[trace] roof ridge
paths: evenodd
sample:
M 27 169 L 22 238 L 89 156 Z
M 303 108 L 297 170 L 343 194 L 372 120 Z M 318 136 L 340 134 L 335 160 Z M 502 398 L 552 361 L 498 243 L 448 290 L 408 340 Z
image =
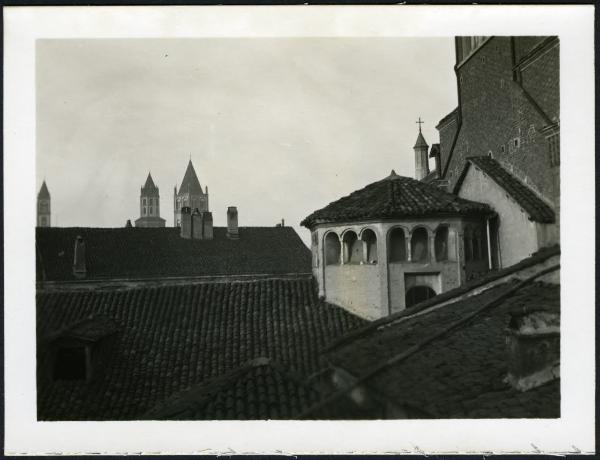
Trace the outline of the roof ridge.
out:
M 327 222 L 341 222 L 359 220 L 376 220 L 396 218 L 397 219 L 418 216 L 433 215 L 490 213 L 490 205 L 458 197 L 437 187 L 406 176 L 399 176 L 394 173 L 384 178 L 369 184 L 343 197 L 312 213 L 301 221 L 301 225 L 309 228 L 316 223 Z M 399 183 L 396 185 L 384 185 L 389 181 Z
M 552 205 L 533 188 L 504 166 L 500 161 L 485 155 L 467 157 L 465 165 L 461 174 L 461 180 L 458 181 L 455 187 L 455 191 L 459 189 L 466 174 L 466 171 L 470 163 L 478 167 L 485 173 L 500 187 L 511 196 L 514 201 L 529 215 L 530 220 L 542 223 L 553 223 L 556 219 L 554 210 Z M 503 174 L 507 178 L 502 178 Z

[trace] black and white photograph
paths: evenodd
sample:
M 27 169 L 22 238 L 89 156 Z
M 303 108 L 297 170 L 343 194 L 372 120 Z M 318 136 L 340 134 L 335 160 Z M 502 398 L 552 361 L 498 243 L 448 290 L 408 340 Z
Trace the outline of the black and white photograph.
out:
M 573 416 L 569 396 L 576 374 L 564 367 L 565 345 L 578 327 L 564 309 L 583 308 L 593 316 L 593 305 L 564 295 L 573 257 L 589 257 L 592 269 L 588 294 L 593 295 L 593 252 L 575 255 L 568 241 L 593 237 L 593 228 L 575 230 L 569 207 L 565 193 L 577 193 L 561 166 L 561 150 L 593 166 L 593 151 L 578 151 L 561 141 L 561 123 L 573 129 L 565 110 L 564 39 L 559 28 L 498 34 L 495 27 L 478 27 L 476 36 L 470 29 L 431 34 L 308 36 L 39 36 L 32 45 L 33 134 L 28 199 L 14 203 L 36 218 L 25 232 L 34 236 L 25 252 L 34 278 L 19 285 L 32 299 L 33 330 L 24 327 L 34 348 L 33 421 L 51 427 L 75 421 L 82 430 L 92 422 L 216 422 L 295 421 L 310 429 L 324 422 L 410 422 L 471 421 L 552 424 Z M 567 334 L 560 318 L 572 325 Z

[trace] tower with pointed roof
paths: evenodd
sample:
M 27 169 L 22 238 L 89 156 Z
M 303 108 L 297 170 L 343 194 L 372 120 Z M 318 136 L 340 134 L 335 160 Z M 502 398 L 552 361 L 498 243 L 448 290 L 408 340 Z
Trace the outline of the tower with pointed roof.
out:
M 37 197 L 37 227 L 51 227 L 51 209 L 50 205 L 51 200 L 50 196 L 45 180 L 44 180 Z
M 181 209 L 188 207 L 193 211 L 205 212 L 209 211 L 208 192 L 207 186 L 204 191 L 201 186 L 190 158 L 182 181 L 178 191 L 176 186 L 174 189 L 174 226 L 178 228 L 181 224 Z
M 417 139 L 415 144 L 413 148 L 415 153 L 415 177 L 417 180 L 421 180 L 429 174 L 428 153 L 428 145 L 423 136 L 421 130 L 421 126 L 422 122 L 419 116 L 419 120 L 415 123 L 419 124 L 419 131 Z
M 165 219 L 160 218 L 160 203 L 159 188 L 154 183 L 150 173 L 149 173 L 146 181 L 140 192 L 140 217 L 135 222 L 135 227 L 165 227 Z

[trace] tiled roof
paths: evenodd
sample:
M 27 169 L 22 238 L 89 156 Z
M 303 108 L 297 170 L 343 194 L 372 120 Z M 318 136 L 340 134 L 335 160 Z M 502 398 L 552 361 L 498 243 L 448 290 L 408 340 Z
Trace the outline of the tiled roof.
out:
M 192 163 L 190 159 L 187 167 L 180 187 L 177 194 L 184 194 L 189 193 L 193 195 L 199 195 L 204 193 L 201 186 Z
M 103 316 L 91 316 L 83 319 L 72 324 L 67 325 L 45 337 L 41 337 L 42 342 L 48 343 L 55 339 L 65 337 L 91 342 L 96 342 L 101 339 L 117 332 L 118 328 L 115 322 Z
M 367 219 L 389 219 L 435 215 L 452 215 L 484 213 L 490 212 L 489 205 L 463 199 L 442 190 L 438 187 L 418 181 L 414 179 L 396 175 L 393 170 L 390 176 L 373 183 L 338 200 L 319 210 L 314 212 L 302 221 L 301 225 L 308 227 L 320 222 L 334 222 L 353 221 Z
M 437 170 L 432 170 L 430 173 L 421 179 L 422 182 L 430 184 L 431 183 L 437 179 L 438 179 L 438 174 Z
M 291 419 L 299 413 L 318 401 L 320 397 L 319 392 L 305 383 L 302 378 L 289 372 L 267 358 L 257 358 L 237 369 L 174 396 L 146 413 L 143 418 L 153 420 L 252 420 Z
M 147 177 L 147 179 L 142 189 L 142 192 L 147 195 L 152 194 L 157 194 L 158 192 L 158 188 L 154 183 L 150 173 L 149 173 Z
M 75 238 L 79 235 L 83 237 L 86 247 L 87 279 L 129 278 L 184 276 L 305 273 L 311 272 L 311 254 L 292 227 L 240 227 L 238 240 L 227 239 L 227 228 L 215 227 L 213 240 L 193 240 L 180 238 L 180 228 L 36 228 L 36 243 L 38 250 L 37 266 L 39 276 L 44 269 L 46 281 L 60 281 L 73 280 L 72 269 Z
M 42 185 L 38 194 L 38 199 L 48 199 L 51 197 L 50 196 L 45 180 L 44 180 Z
M 551 259 L 561 254 L 560 245 L 556 245 L 548 247 L 542 248 L 530 256 L 511 266 L 498 270 L 490 271 L 480 277 L 470 280 L 463 284 L 457 287 L 439 294 L 412 307 L 368 323 L 364 327 L 356 329 L 351 333 L 345 335 L 330 344 L 329 351 L 351 341 L 355 338 L 366 334 L 407 315 L 407 314 L 425 310 L 442 302 L 445 302 L 465 295 L 470 291 L 484 289 L 486 284 L 496 282 L 501 279 L 538 265 L 539 266 L 546 263 Z
M 305 377 L 320 369 L 320 350 L 333 339 L 366 322 L 339 308 L 320 301 L 311 280 L 279 280 L 272 279 L 250 282 L 216 283 L 109 291 L 37 292 L 37 335 L 41 338 L 90 316 L 101 315 L 115 322 L 118 328 L 101 377 L 88 383 L 80 381 L 48 381 L 38 372 L 38 416 L 40 420 L 119 420 L 136 419 L 172 395 L 229 372 L 258 357 L 266 357 L 280 363 L 282 367 Z M 293 401 L 296 390 L 285 387 Z
M 472 164 L 479 168 L 508 193 L 523 209 L 530 217 L 532 221 L 543 223 L 553 223 L 555 220 L 555 214 L 551 206 L 540 198 L 528 187 L 491 157 L 485 156 L 475 156 L 473 157 L 468 157 L 465 167 L 461 176 L 455 187 L 455 193 L 459 190 L 469 165 Z
M 398 404 L 416 408 L 436 418 L 512 418 L 516 417 L 547 418 L 560 416 L 560 384 L 558 380 L 526 392 L 517 391 L 503 381 L 507 373 L 505 331 L 512 311 L 517 307 L 533 303 L 560 306 L 560 286 L 535 283 L 510 293 L 516 282 L 509 282 L 487 290 L 482 293 L 442 307 L 408 317 L 387 327 L 380 327 L 334 351 L 329 356 L 332 363 L 358 377 L 368 374 L 371 369 L 418 344 L 424 338 L 440 333 L 452 324 L 477 310 L 484 304 L 504 293 L 508 297 L 457 329 L 447 332 L 398 363 L 390 366 L 367 380 L 366 384 Z

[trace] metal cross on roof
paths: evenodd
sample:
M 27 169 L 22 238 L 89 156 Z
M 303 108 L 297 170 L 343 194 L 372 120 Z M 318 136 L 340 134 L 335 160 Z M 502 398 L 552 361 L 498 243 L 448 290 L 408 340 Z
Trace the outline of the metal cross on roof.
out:
M 419 124 L 419 132 L 421 132 L 421 124 L 425 123 L 423 122 L 425 121 L 421 121 L 420 115 L 419 118 L 417 122 L 415 123 Z

